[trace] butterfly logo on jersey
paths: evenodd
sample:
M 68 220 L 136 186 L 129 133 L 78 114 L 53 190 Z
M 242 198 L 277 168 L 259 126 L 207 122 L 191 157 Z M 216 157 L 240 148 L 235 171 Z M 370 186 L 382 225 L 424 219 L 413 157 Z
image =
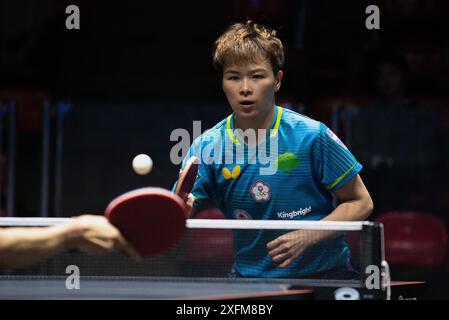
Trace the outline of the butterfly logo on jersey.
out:
M 269 200 L 271 195 L 270 192 L 270 188 L 268 184 L 261 180 L 259 180 L 255 182 L 251 188 L 251 193 L 255 201 L 260 202 Z
M 232 170 L 232 172 L 227 168 L 223 168 L 222 170 L 222 174 L 225 179 L 225 180 L 234 179 L 234 180 L 238 178 L 241 172 L 241 170 L 240 165 L 236 165 Z

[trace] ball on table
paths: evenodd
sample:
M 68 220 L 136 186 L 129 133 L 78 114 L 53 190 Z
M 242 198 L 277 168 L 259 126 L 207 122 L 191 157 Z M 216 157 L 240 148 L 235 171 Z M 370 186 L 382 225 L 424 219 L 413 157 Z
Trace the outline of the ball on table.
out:
M 152 160 L 148 155 L 144 154 L 140 154 L 136 156 L 135 156 L 132 162 L 132 166 L 134 171 L 138 174 L 141 175 L 145 175 L 149 173 L 152 169 L 153 165 L 153 161 Z

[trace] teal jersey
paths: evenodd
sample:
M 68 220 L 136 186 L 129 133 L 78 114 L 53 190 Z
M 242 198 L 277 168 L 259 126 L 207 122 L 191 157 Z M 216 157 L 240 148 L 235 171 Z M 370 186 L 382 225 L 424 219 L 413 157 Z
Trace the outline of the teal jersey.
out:
M 200 158 L 199 173 L 192 192 L 195 198 L 194 206 L 200 206 L 202 201 L 207 198 L 212 200 L 228 219 L 285 220 L 320 220 L 331 213 L 335 208 L 333 192 L 344 185 L 360 172 L 362 166 L 332 131 L 323 124 L 293 111 L 275 106 L 275 114 L 270 131 L 266 134 L 266 142 L 256 147 L 248 146 L 234 128 L 234 113 L 194 140 L 182 165 L 192 154 Z M 306 250 L 286 268 L 278 268 L 268 254 L 266 244 L 289 231 L 276 230 L 234 230 L 235 269 L 244 277 L 270 277 L 297 278 L 329 270 L 336 267 L 347 266 L 350 256 L 349 249 L 344 236 L 326 240 Z

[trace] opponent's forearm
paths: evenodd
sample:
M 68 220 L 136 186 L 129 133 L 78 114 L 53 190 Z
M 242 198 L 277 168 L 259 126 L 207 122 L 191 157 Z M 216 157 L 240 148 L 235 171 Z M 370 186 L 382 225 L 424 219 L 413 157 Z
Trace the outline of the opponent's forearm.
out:
M 19 267 L 31 264 L 44 259 L 64 249 L 65 249 L 68 229 L 66 226 L 51 226 L 53 227 L 33 228 L 7 228 L 0 230 L 0 267 Z

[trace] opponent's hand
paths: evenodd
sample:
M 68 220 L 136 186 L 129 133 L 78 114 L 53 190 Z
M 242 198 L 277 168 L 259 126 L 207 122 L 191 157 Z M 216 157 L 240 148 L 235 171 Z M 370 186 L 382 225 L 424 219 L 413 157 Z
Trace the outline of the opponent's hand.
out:
M 300 230 L 296 231 L 290 232 L 279 237 L 272 241 L 267 244 L 268 253 L 272 258 L 274 263 L 278 265 L 278 267 L 283 268 L 287 267 L 290 263 L 307 249 L 311 246 L 316 243 L 316 239 L 312 233 L 308 232 L 310 230 Z
M 141 257 L 136 250 L 127 242 L 118 229 L 111 224 L 105 217 L 97 215 L 83 215 L 78 217 L 73 218 L 71 222 L 67 225 L 66 246 L 70 248 L 75 248 L 92 255 L 101 255 L 110 252 L 117 251 L 121 252 L 130 257 L 138 259 Z

